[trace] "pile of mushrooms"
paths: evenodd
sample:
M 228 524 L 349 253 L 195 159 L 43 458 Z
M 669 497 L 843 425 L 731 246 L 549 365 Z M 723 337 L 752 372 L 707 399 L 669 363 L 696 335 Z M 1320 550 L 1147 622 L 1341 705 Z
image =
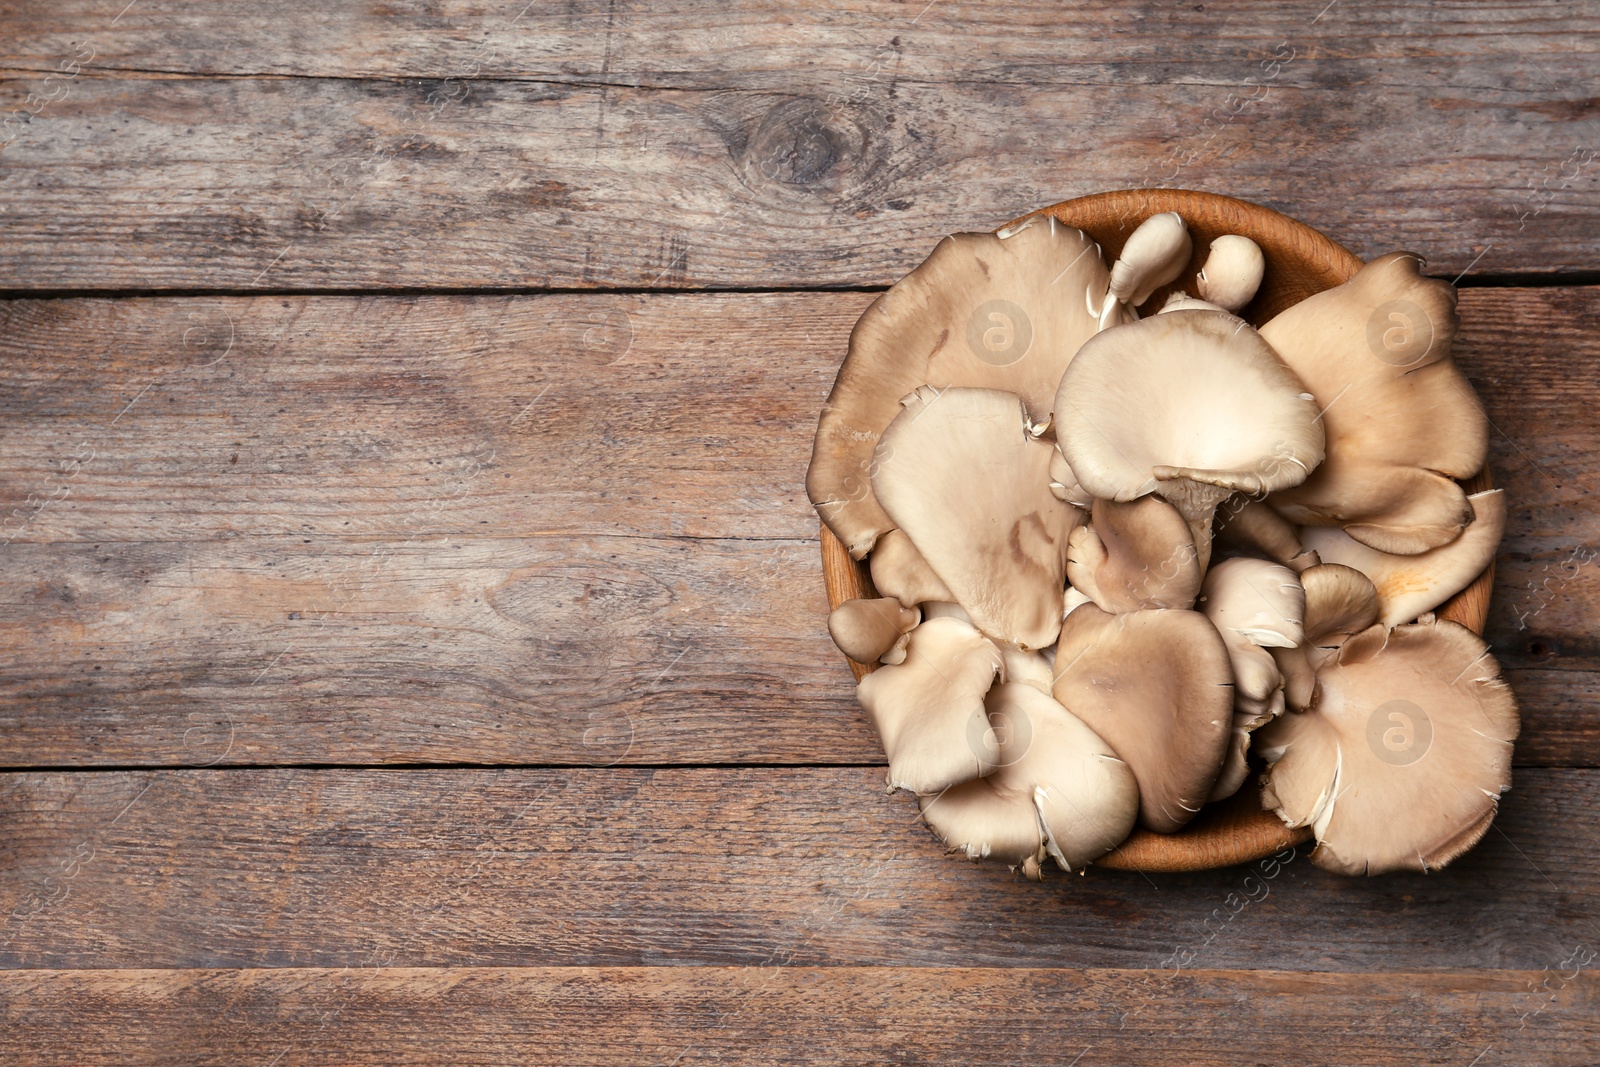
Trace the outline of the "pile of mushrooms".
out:
M 821 518 L 857 560 L 867 559 L 877 597 L 842 602 L 828 619 L 834 642 L 855 662 L 878 665 L 857 689 L 888 755 L 887 787 L 916 793 L 927 823 L 952 851 L 1001 860 L 1037 879 L 1047 856 L 1072 872 L 1113 850 L 1135 829 L 1177 833 L 1206 805 L 1250 787 L 1289 827 L 1312 827 L 1317 865 L 1350 874 L 1438 869 L 1482 838 L 1509 783 L 1516 705 L 1484 643 L 1471 631 L 1432 613 L 1489 565 L 1506 521 L 1501 490 L 1467 496 L 1458 483 L 1484 465 L 1487 421 L 1450 351 L 1457 324 L 1453 286 L 1419 274 L 1420 258 L 1400 251 L 1368 262 L 1349 282 L 1300 301 L 1256 329 L 1241 317 L 1269 268 L 1253 240 L 1233 234 L 1212 241 L 1193 294 L 1173 291 L 1157 309 L 1151 294 L 1177 280 L 1191 259 L 1191 234 L 1175 212 L 1141 223 L 1109 269 L 1093 239 L 1045 214 L 993 234 L 954 234 L 863 313 L 820 420 L 806 486 Z

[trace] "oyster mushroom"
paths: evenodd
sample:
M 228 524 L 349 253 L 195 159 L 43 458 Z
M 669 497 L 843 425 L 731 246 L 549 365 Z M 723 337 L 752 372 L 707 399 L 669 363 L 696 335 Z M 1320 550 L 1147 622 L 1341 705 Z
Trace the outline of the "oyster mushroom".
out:
M 1237 312 L 1250 302 L 1257 292 L 1264 273 L 1265 262 L 1262 251 L 1254 241 L 1241 235 L 1228 234 L 1218 237 L 1211 243 L 1206 260 L 1197 278 L 1197 287 L 1202 298 L 1230 311 Z
M 920 613 L 915 609 L 905 609 L 893 598 L 847 599 L 829 614 L 828 629 L 836 645 L 851 659 L 864 664 L 874 662 L 890 651 L 902 637 L 920 622 Z
M 857 697 L 879 732 L 889 761 L 887 788 L 933 793 L 989 772 L 993 767 L 996 742 L 988 723 L 983 700 L 1002 664 L 998 648 L 975 629 L 957 618 L 934 618 L 912 630 L 902 664 L 882 666 L 860 680 Z
M 1165 212 L 1148 217 L 1131 233 L 1110 273 L 1107 296 L 1128 307 L 1136 307 L 1144 303 L 1156 289 L 1176 279 L 1188 262 L 1192 251 L 1192 240 L 1181 218 L 1176 212 Z
M 1045 423 L 1059 377 L 1081 344 L 1099 328 L 1098 317 L 1089 313 L 1086 297 L 1106 292 L 1108 275 L 1095 243 L 1078 230 L 1061 225 L 1049 216 L 1039 216 L 1002 234 L 958 234 L 945 238 L 924 262 L 871 304 L 853 329 L 848 352 L 819 420 L 806 488 L 821 517 L 857 560 L 894 524 L 877 502 L 871 481 L 878 438 L 900 411 L 900 399 L 922 385 L 995 388 L 1018 394 L 1035 424 Z
M 896 529 L 886 532 L 874 546 L 868 561 L 873 585 L 881 594 L 895 598 L 905 608 L 932 601 L 953 602 L 954 595 L 931 568 L 904 532 Z
M 1134 773 L 1140 793 L 1140 824 L 1155 832 L 1170 833 L 1182 828 L 1202 807 L 1220 772 L 1232 724 L 1232 679 L 1227 648 L 1217 630 L 1204 616 L 1192 611 L 1164 609 L 1112 614 L 1086 603 L 1073 609 L 1063 623 L 1055 660 L 1054 698 L 1105 740 Z
M 1002 643 L 1029 649 L 1043 648 L 1056 640 L 1069 537 L 1082 513 L 1051 495 L 1048 472 L 1053 446 L 1029 433 L 1026 414 L 1017 396 L 996 390 L 922 388 L 905 398 L 905 407 L 884 432 L 872 485 L 883 508 L 903 530 L 982 632 Z
M 1090 525 L 1074 529 L 1068 541 L 1067 580 L 1088 596 L 1102 609 L 1112 613 L 1154 608 L 1192 608 L 1201 585 L 1202 569 L 1188 524 L 1174 506 L 1155 496 L 1145 496 L 1124 504 L 1101 498 L 1093 501 Z
M 1310 567 L 1299 574 L 1304 600 L 1303 640 L 1296 646 L 1270 647 L 1269 651 L 1283 676 L 1286 706 L 1302 712 L 1314 697 L 1315 673 L 1349 637 L 1366 629 L 1377 620 L 1379 611 L 1377 590 L 1366 576 L 1350 567 L 1330 563 Z
M 1263 556 L 1299 572 L 1320 562 L 1316 554 L 1303 546 L 1297 529 L 1264 502 L 1240 495 L 1229 499 L 1217 509 L 1214 536 L 1217 545 L 1232 553 Z
M 1166 314 L 1178 311 L 1195 310 L 1228 311 L 1229 309 L 1208 300 L 1197 298 L 1184 291 L 1180 290 L 1172 292 L 1157 313 Z
M 1318 672 L 1318 696 L 1308 713 L 1281 717 L 1258 732 L 1268 763 L 1261 800 L 1290 826 L 1312 826 L 1318 844 L 1311 858 L 1318 867 L 1346 874 L 1375 874 L 1398 870 L 1437 870 L 1473 846 L 1486 831 L 1497 810 L 1500 795 L 1510 787 L 1512 743 L 1519 730 L 1515 701 L 1485 643 L 1464 626 L 1432 620 L 1389 629 L 1377 624 L 1345 642 L 1334 661 Z
M 970 859 L 998 858 L 1036 878 L 1041 877 L 1040 865 L 1047 853 L 1065 870 L 1079 869 L 1119 845 L 1132 829 L 1139 809 L 1138 788 L 1132 771 L 1095 732 L 1049 696 L 1028 685 L 1014 682 L 997 686 L 987 697 L 986 708 L 998 741 L 993 772 L 920 801 L 927 823 L 952 850 L 963 850 Z
M 1084 489 L 1096 497 L 1125 502 L 1153 492 L 1175 505 L 1189 523 L 1202 566 L 1209 560 L 1212 519 L 1217 504 L 1236 492 L 1264 494 L 1298 485 L 1323 458 L 1323 431 L 1312 396 L 1253 328 L 1226 312 L 1186 311 L 1152 317 L 1101 332 L 1084 344 L 1063 375 L 1055 400 L 1055 430 L 1059 447 Z
M 1474 517 L 1457 538 L 1438 547 L 1413 555 L 1396 555 L 1373 549 L 1335 528 L 1308 527 L 1301 533 L 1306 545 L 1324 561 L 1349 566 L 1365 574 L 1375 586 L 1380 605 L 1378 621 L 1389 627 L 1413 620 L 1438 607 L 1477 578 L 1493 560 L 1505 526 L 1505 498 L 1503 490 L 1491 490 L 1466 497 Z
M 1293 523 L 1315 526 L 1341 526 L 1354 540 L 1388 553 L 1417 554 L 1452 541 L 1472 519 L 1472 509 L 1455 479 L 1468 478 L 1482 469 L 1487 443 L 1487 423 L 1472 388 L 1449 355 L 1458 324 L 1455 289 L 1447 283 L 1419 275 L 1420 257 L 1399 251 L 1368 262 L 1349 282 L 1299 301 L 1262 326 L 1260 332 L 1315 396 L 1327 434 L 1326 460 L 1301 485 L 1279 489 L 1268 502 Z

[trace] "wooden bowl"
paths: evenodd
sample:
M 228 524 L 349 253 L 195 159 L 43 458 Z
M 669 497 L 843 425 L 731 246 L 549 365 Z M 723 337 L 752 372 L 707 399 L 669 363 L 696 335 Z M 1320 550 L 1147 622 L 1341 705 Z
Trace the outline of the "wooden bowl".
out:
M 1186 270 L 1173 284 L 1156 291 L 1144 306 L 1158 309 L 1174 288 L 1196 293 L 1194 282 L 1212 240 L 1228 233 L 1247 235 L 1261 247 L 1266 261 L 1265 277 L 1257 295 L 1240 315 L 1258 327 L 1284 309 L 1313 294 L 1346 282 L 1362 265 L 1361 260 L 1319 232 L 1273 210 L 1229 197 L 1196 191 L 1151 189 L 1102 193 L 1059 203 L 1022 218 L 1045 214 L 1085 232 L 1100 244 L 1108 264 L 1114 261 L 1131 231 L 1152 214 L 1175 210 L 1186 221 L 1195 249 Z M 1259 782 L 1253 775 L 1233 797 L 1207 806 L 1181 832 L 1163 835 L 1137 828 L 1117 849 L 1093 862 L 1102 867 L 1165 872 L 1193 871 L 1253 862 L 1311 838 L 1310 828 L 1291 829 L 1259 804 Z M 824 524 L 821 531 L 822 564 L 831 609 L 851 598 L 876 596 L 865 561 L 857 562 Z M 1437 611 L 1440 617 L 1466 626 L 1481 635 L 1487 616 L 1493 573 L 1493 565 Z M 1487 469 L 1463 485 L 1470 494 L 1493 487 Z M 858 680 L 875 668 L 847 661 Z

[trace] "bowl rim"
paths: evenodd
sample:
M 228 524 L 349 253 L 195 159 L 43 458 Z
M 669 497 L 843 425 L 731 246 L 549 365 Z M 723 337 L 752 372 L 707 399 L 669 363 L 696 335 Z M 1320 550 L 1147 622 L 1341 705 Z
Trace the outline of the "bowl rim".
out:
M 1102 192 L 1065 201 L 1032 211 L 997 228 L 1002 230 L 1043 214 L 1083 230 L 1115 254 L 1127 233 L 1150 215 L 1175 210 L 1190 223 L 1189 213 L 1199 207 L 1207 222 L 1225 219 L 1231 226 L 1223 231 L 1254 237 L 1269 225 L 1274 228 L 1276 250 L 1285 244 L 1306 259 L 1296 261 L 1318 292 L 1341 284 L 1362 267 L 1362 260 L 1324 234 L 1272 208 L 1220 194 L 1180 189 L 1134 189 Z M 1258 804 L 1259 774 L 1253 773 L 1233 796 L 1204 806 L 1195 819 L 1175 834 L 1160 834 L 1138 827 L 1115 849 L 1091 863 L 1102 868 L 1170 873 L 1199 871 L 1251 863 L 1305 843 L 1313 837 L 1310 827 L 1291 828 Z M 876 596 L 866 560 L 855 561 L 825 523 L 820 526 L 822 567 L 830 611 L 848 599 Z M 1460 623 L 1481 636 L 1487 620 L 1494 570 L 1493 559 L 1482 573 L 1435 612 L 1439 618 Z M 1480 492 L 1494 487 L 1487 464 L 1477 475 L 1460 483 L 1468 493 Z M 845 658 L 858 682 L 878 665 L 860 664 Z M 1268 317 L 1251 303 L 1244 316 L 1258 326 Z M 1150 299 L 1159 303 L 1174 285 L 1157 290 Z M 1106 229 L 1107 214 L 1117 222 L 1118 232 Z M 1282 261 L 1283 251 L 1268 252 L 1269 270 L 1274 256 Z

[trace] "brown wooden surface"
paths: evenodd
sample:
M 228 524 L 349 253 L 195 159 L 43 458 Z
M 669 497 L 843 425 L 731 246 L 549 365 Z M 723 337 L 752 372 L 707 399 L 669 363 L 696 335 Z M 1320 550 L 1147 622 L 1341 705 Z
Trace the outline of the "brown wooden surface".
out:
M 981 228 L 1075 195 L 1154 184 L 1207 189 L 1282 208 L 1367 258 L 1397 248 L 1425 249 L 1437 270 L 1541 274 L 1595 270 L 1594 156 L 1600 137 L 1592 106 L 1598 42 L 1593 15 L 1555 2 L 1424 7 L 1402 2 L 1142 4 L 845 3 L 812 9 L 788 4 L 449 3 L 327 10 L 311 0 L 260 5 L 234 0 L 199 11 L 163 1 L 8 4 L 0 22 L 0 108 L 54 95 L 5 147 L 0 176 L 0 289 L 474 286 L 787 286 L 890 284 L 950 230 Z M 80 49 L 93 56 L 74 79 L 42 80 Z
M 1600 357 L 1600 127 L 1593 105 L 1600 18 L 1581 5 L 931 3 L 383 3 L 28 0 L 0 5 L 0 906 L 0 1060 L 9 1063 L 1125 1063 L 1594 1064 L 1600 851 L 1594 842 L 1600 680 L 1596 359 Z M 815 519 L 801 487 L 812 430 L 856 315 L 948 231 L 985 228 L 1074 195 L 1153 184 L 1212 190 L 1277 207 L 1365 257 L 1409 247 L 1463 286 L 1460 355 L 1495 423 L 1490 462 L 1510 501 L 1487 635 L 1525 709 L 1513 789 L 1485 842 L 1444 873 L 1351 881 L 1288 860 L 1175 876 L 1100 869 L 1036 885 L 942 853 L 905 798 L 882 795 L 882 756 L 827 633 Z
M 1213 1067 L 1282 1062 L 1284 1034 L 1294 1033 L 1296 1065 L 1397 1063 L 1457 1067 L 1472 1061 L 1533 1067 L 1585 1067 L 1600 1036 L 1600 1007 L 1593 982 L 1564 983 L 1541 971 L 1462 971 L 1368 974 L 1204 970 L 1178 974 L 1132 970 L 819 968 L 775 965 L 746 968 L 557 968 L 130 970 L 22 971 L 0 977 L 0 1050 L 39 1064 L 90 1065 L 168 1062 L 175 1047 L 203 1061 L 344 1065 L 359 1047 L 363 1064 L 428 1065 L 452 1058 L 476 1064 L 534 1065 L 697 1064 L 737 1061 L 820 1065 L 953 1062 L 1010 1067 L 1018 1062 Z M 188 1022 L 198 1015 L 215 1021 L 201 1029 Z

